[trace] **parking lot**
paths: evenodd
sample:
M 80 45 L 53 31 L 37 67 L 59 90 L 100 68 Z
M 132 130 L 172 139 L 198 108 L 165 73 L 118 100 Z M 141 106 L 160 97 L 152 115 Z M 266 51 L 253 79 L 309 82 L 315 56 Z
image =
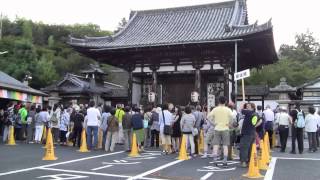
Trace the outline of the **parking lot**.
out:
M 112 153 L 105 153 L 103 150 L 84 153 L 77 152 L 77 148 L 57 146 L 55 149 L 56 155 L 59 159 L 56 161 L 41 161 L 44 151 L 41 145 L 29 144 L 30 145 L 22 144 L 15 146 L 8 146 L 1 144 L 0 147 L 1 151 L 0 158 L 0 179 L 4 180 L 21 179 L 41 179 L 45 180 L 62 179 L 108 179 L 112 180 L 121 179 L 136 179 L 159 180 L 171 179 L 178 180 L 182 179 L 191 180 L 204 180 L 208 179 L 229 180 L 247 179 L 242 176 L 248 170 L 239 167 L 239 160 L 228 161 L 229 168 L 223 168 L 214 164 L 211 159 L 202 159 L 198 157 L 189 160 L 183 161 L 176 159 L 178 155 L 176 154 L 166 156 L 162 155 L 159 150 L 149 149 L 139 157 L 133 158 L 128 156 L 126 152 L 120 150 Z M 275 152 L 276 157 L 273 158 L 268 171 L 260 171 L 265 177 L 260 179 L 277 179 L 281 180 L 286 179 L 320 179 L 320 174 L 317 170 L 320 164 L 320 159 L 318 154 L 311 154 L 297 155 L 293 157 L 286 153 L 280 154 Z

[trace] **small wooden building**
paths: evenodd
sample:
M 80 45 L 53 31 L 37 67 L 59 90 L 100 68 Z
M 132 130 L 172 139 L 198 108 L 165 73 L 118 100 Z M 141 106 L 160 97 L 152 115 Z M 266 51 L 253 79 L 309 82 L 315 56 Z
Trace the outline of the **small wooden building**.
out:
M 42 89 L 45 93 L 46 92 L 50 94 L 49 101 L 49 106 L 59 102 L 65 104 L 75 103 L 80 104 L 88 104 L 90 100 L 95 100 L 96 104 L 100 103 L 105 104 L 115 105 L 119 103 L 123 104 L 127 102 L 127 88 L 120 85 L 109 82 L 104 81 L 104 78 L 107 74 L 102 71 L 99 67 L 94 65 L 90 65 L 90 69 L 81 71 L 82 75 L 78 75 L 67 73 L 63 79 L 49 86 Z
M 207 104 L 214 101 L 217 96 L 224 95 L 229 98 L 236 97 L 231 95 L 236 93 L 236 89 L 232 74 L 238 71 L 273 63 L 277 61 L 277 56 L 274 45 L 272 26 L 271 21 L 258 25 L 257 23 L 249 24 L 246 0 L 235 0 L 218 3 L 208 4 L 184 7 L 150 10 L 132 11 L 127 25 L 119 32 L 113 36 L 101 37 L 87 37 L 80 39 L 70 37 L 69 43 L 74 49 L 87 56 L 93 58 L 99 62 L 108 64 L 127 70 L 129 75 L 128 86 L 128 104 L 140 104 L 143 99 L 153 100 L 147 95 L 155 95 L 154 104 L 169 102 L 180 105 L 185 105 L 190 103 Z M 195 97 L 192 102 L 191 95 Z

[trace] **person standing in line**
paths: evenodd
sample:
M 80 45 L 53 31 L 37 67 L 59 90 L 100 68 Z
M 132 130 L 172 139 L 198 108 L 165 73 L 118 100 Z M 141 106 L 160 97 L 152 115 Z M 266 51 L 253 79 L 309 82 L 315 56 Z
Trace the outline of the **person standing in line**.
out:
M 286 107 L 282 107 L 278 110 L 280 111 L 278 115 L 276 121 L 277 126 L 278 124 L 279 130 L 280 140 L 281 148 L 280 152 L 285 152 L 287 142 L 289 131 L 289 127 L 292 123 L 292 120 L 288 113 L 286 111 Z
M 35 128 L 35 116 L 36 112 L 35 109 L 35 105 L 32 105 L 30 108 L 29 113 L 28 111 L 27 124 L 27 142 L 30 143 L 34 143 L 33 140 L 34 142 Z
M 71 110 L 69 107 L 68 109 L 64 109 L 64 111 L 61 117 L 60 124 L 60 145 L 67 145 L 67 142 L 66 135 L 68 131 L 68 127 L 70 123 L 70 118 Z
M 271 109 L 270 105 L 267 105 L 266 108 L 267 109 L 263 111 L 263 116 L 265 119 L 265 131 L 268 132 L 269 138 L 270 148 L 272 148 L 273 142 L 272 144 L 273 140 L 272 137 L 274 130 L 273 132 L 274 126 L 275 115 L 274 113 Z
M 98 132 L 99 120 L 101 119 L 101 115 L 99 110 L 96 108 L 95 107 L 95 102 L 90 100 L 89 107 L 87 110 L 87 120 L 86 124 L 87 128 L 87 145 L 89 149 L 96 149 L 98 142 Z M 94 141 L 93 145 L 92 143 L 92 137 Z
M 201 111 L 201 107 L 202 106 L 198 105 L 195 107 L 195 111 L 193 112 L 192 113 L 196 119 L 195 128 L 197 128 L 198 132 L 198 134 L 194 136 L 195 148 L 195 153 L 198 154 L 199 154 L 199 150 L 198 143 L 200 135 L 201 125 L 203 123 L 204 119 L 203 113 Z
M 226 107 L 226 99 L 224 96 L 220 96 L 219 99 L 219 105 L 216 107 L 209 113 L 207 118 L 210 120 L 215 127 L 214 132 L 213 147 L 214 161 L 218 161 L 218 149 L 221 144 L 223 145 L 223 151 L 224 157 L 223 162 L 223 166 L 227 166 L 228 145 L 229 146 L 230 144 L 230 139 L 229 128 L 231 124 L 232 120 L 232 112 L 230 108 Z
M 105 145 L 107 133 L 108 122 L 108 118 L 111 114 L 110 115 L 111 108 L 112 107 L 108 105 L 104 105 L 103 108 L 102 112 L 103 112 L 102 114 L 101 123 L 99 128 L 102 130 L 103 134 L 102 143 L 102 147 L 106 148 L 105 147 Z
M 314 113 L 316 117 L 317 121 L 317 125 L 318 123 L 317 128 L 318 126 L 316 134 L 317 147 L 320 147 L 319 139 L 320 133 L 320 110 L 319 110 Z
M 260 121 L 261 122 L 257 122 L 260 124 L 257 124 L 256 129 L 256 131 L 260 139 L 263 139 L 265 133 L 264 130 L 265 123 L 265 119 L 263 115 L 262 108 L 262 106 L 258 105 L 257 108 L 257 114 Z
M 57 105 L 59 104 L 54 104 L 53 109 L 51 111 L 50 116 L 50 120 L 51 128 L 53 136 L 54 143 L 57 144 L 59 142 L 60 124 L 61 114 L 61 110 L 59 106 Z
M 151 144 L 151 148 L 155 148 L 154 147 L 158 148 L 159 146 L 159 133 L 160 129 L 159 122 L 159 115 L 157 111 L 157 108 L 153 108 L 152 112 L 150 113 L 152 113 L 151 120 L 151 142 L 150 142 Z M 156 141 L 156 146 L 155 144 Z
M 47 107 L 43 106 L 40 112 L 39 113 L 38 120 L 36 120 L 36 130 L 38 130 L 36 134 L 37 136 L 38 134 L 38 143 L 42 143 L 41 140 L 42 140 L 42 136 L 46 137 L 46 134 L 43 134 L 44 128 L 47 128 L 49 119 L 50 117 L 50 115 L 49 115 Z M 39 109 L 40 111 L 40 106 Z M 40 131 L 41 129 L 41 133 Z
M 115 145 L 118 137 L 119 127 L 119 122 L 117 118 L 115 116 L 116 110 L 114 109 L 113 108 L 110 112 L 111 115 L 108 117 L 107 124 L 107 133 L 105 145 L 105 151 L 108 152 L 113 152 L 114 150 Z
M 150 127 L 149 125 L 151 121 L 152 112 L 151 114 L 152 106 L 147 106 L 145 109 L 143 124 L 144 128 L 144 147 L 149 147 L 150 145 Z
M 123 139 L 124 135 L 123 134 L 123 130 L 122 123 L 123 117 L 125 113 L 123 109 L 123 105 L 121 104 L 117 104 L 116 107 L 115 117 L 118 119 L 119 128 L 117 142 L 119 144 L 123 144 Z
M 132 115 L 130 113 L 131 108 L 128 106 L 127 105 L 124 109 L 125 113 L 123 117 L 122 123 L 124 138 L 124 147 L 125 151 L 130 152 L 131 148 L 131 140 L 132 136 L 131 129 L 132 128 L 131 123 Z
M 252 145 L 255 141 L 256 133 L 256 127 L 258 120 L 258 116 L 255 112 L 255 104 L 251 103 L 245 103 L 241 112 L 244 117 L 242 124 L 241 132 L 240 145 L 240 166 L 244 168 L 247 167 L 250 159 L 250 154 L 252 146 Z
M 3 141 L 4 143 L 7 142 L 7 141 L 9 137 L 9 131 L 11 124 L 12 126 L 14 122 L 13 122 L 14 106 L 12 102 L 10 102 L 7 106 L 7 108 L 4 113 L 4 124 L 3 137 Z
M 133 130 L 134 131 L 132 132 L 136 134 L 136 138 L 139 149 L 139 151 L 144 151 L 144 135 L 143 122 L 143 118 L 144 118 L 140 112 L 140 108 L 136 107 L 133 109 L 135 113 L 132 115 L 131 120 L 131 125 Z
M 191 147 L 190 157 L 194 157 L 196 156 L 195 151 L 195 146 L 194 137 L 192 133 L 193 129 L 195 128 L 196 120 L 193 114 L 192 113 L 190 106 L 188 106 L 185 108 L 185 112 L 186 114 L 182 116 L 180 124 L 181 128 L 181 130 L 184 136 L 186 136 L 186 150 L 187 148 L 189 143 Z
M 20 134 L 21 140 L 27 140 L 26 136 L 27 126 L 27 120 L 28 112 L 24 104 L 22 104 L 18 112 L 18 113 L 20 116 L 21 126 L 21 130 Z
M 290 115 L 292 119 L 292 125 L 291 129 L 292 133 L 292 149 L 290 153 L 292 154 L 296 154 L 296 139 L 298 143 L 298 149 L 300 154 L 304 153 L 303 152 L 304 147 L 303 143 L 303 139 L 304 133 L 303 131 L 304 127 L 299 127 L 297 126 L 298 118 L 298 114 L 303 120 L 304 122 L 304 117 L 305 117 L 304 113 L 300 108 L 300 104 L 298 103 L 296 103 L 295 107 L 296 108 L 290 111 Z
M 309 145 L 309 152 L 315 152 L 317 151 L 316 136 L 318 121 L 317 123 L 317 118 L 314 114 L 315 112 L 315 108 L 312 106 L 311 106 L 307 108 L 309 113 L 305 118 L 305 131 L 307 132 Z
M 172 152 L 171 149 L 171 138 L 172 132 L 164 132 L 165 124 L 168 128 L 170 125 L 172 131 L 173 121 L 172 120 L 172 115 L 169 111 L 168 108 L 168 104 L 163 104 L 162 109 L 163 110 L 159 113 L 159 117 L 160 133 L 161 141 L 163 148 L 162 154 L 166 154 L 166 155 Z
M 173 129 L 172 140 L 172 144 L 173 152 L 179 152 L 180 141 L 181 137 L 181 128 L 180 124 L 182 116 L 181 108 L 178 106 L 177 105 L 174 109 L 174 112 L 172 117 L 173 119 Z
M 79 109 L 81 108 L 77 108 L 76 107 L 75 112 L 76 110 L 74 118 L 73 137 L 73 144 L 74 148 L 77 142 L 77 146 L 80 147 L 81 143 L 81 135 L 83 128 L 84 119 L 84 115 L 82 111 L 82 110 Z

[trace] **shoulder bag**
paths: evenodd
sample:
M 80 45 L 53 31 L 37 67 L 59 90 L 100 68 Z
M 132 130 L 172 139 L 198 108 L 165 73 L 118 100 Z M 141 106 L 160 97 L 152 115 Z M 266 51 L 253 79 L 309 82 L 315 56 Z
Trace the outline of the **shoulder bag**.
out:
M 163 131 L 164 135 L 172 135 L 173 131 L 172 127 L 170 125 L 166 125 L 165 122 L 164 112 L 162 111 L 164 126 L 164 130 Z

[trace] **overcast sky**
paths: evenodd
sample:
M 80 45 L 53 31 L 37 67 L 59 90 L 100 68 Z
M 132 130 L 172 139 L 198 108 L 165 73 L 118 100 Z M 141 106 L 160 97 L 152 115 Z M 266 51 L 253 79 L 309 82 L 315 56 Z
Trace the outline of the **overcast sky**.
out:
M 7 15 L 11 20 L 17 16 L 22 17 L 36 21 L 42 21 L 43 23 L 56 24 L 91 23 L 98 24 L 102 29 L 114 31 L 122 17 L 128 18 L 129 14 L 131 10 L 140 10 L 162 8 L 201 4 L 219 2 L 224 0 L 2 0 L 0 7 L 0 11 L 3 15 Z M 277 50 L 282 43 L 293 44 L 295 34 L 306 32 L 308 28 L 319 40 L 320 34 L 319 12 L 320 0 L 247 0 L 249 19 L 250 24 L 258 20 L 258 24 L 262 24 L 272 17 L 272 22 L 274 26 L 274 37 Z

